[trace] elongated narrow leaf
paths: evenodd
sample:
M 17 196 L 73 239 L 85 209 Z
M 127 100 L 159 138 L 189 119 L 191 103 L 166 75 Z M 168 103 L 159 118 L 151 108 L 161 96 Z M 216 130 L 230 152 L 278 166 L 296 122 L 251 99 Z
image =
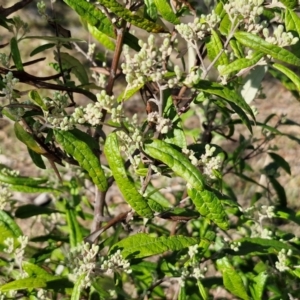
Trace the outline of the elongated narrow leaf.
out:
M 8 237 L 15 238 L 16 238 L 22 235 L 22 231 L 21 230 L 14 220 L 3 210 L 0 210 L 0 233 L 1 231 L 0 240 L 0 245 L 6 247 L 4 244 L 4 242 Z M 1 247 L 2 249 L 4 248 L 2 247 Z
M 294 31 L 298 33 L 299 36 L 300 34 L 300 19 L 298 15 L 293 11 L 291 9 L 287 9 L 285 12 L 285 22 L 286 30 L 289 31 Z
M 280 64 L 275 63 L 274 62 L 273 67 L 281 72 L 287 76 L 295 85 L 298 90 L 299 92 L 300 90 L 300 80 L 298 75 L 296 74 L 290 69 Z
M 188 194 L 191 198 L 197 209 L 200 213 L 203 216 L 214 222 L 216 225 L 225 230 L 229 228 L 229 224 L 227 216 L 221 202 L 215 194 L 211 191 L 206 190 L 200 191 L 195 190 L 197 189 L 188 189 Z
M 71 299 L 72 300 L 80 300 L 80 296 L 82 287 L 82 284 L 86 275 L 84 274 L 83 274 L 79 277 L 78 277 L 76 281 L 72 292 Z
M 234 253 L 237 255 L 247 255 L 251 253 L 253 255 L 261 255 L 276 254 L 284 248 L 287 252 L 290 248 L 292 250 L 294 255 L 295 254 L 300 255 L 300 251 L 296 248 L 286 242 L 283 242 L 275 240 L 260 238 L 241 238 L 243 239 L 236 240 L 237 243 L 238 241 L 241 245 L 238 250 L 238 251 Z
M 15 217 L 23 219 L 32 217 L 33 216 L 44 214 L 48 215 L 59 212 L 58 210 L 52 209 L 47 207 L 32 205 L 34 204 L 27 204 L 29 205 L 25 205 L 18 207 L 15 213 Z
M 69 230 L 69 238 L 71 247 L 75 247 L 80 243 L 82 242 L 82 236 L 79 224 L 76 217 L 76 211 L 66 203 L 66 219 Z
M 236 71 L 239 71 L 243 69 L 248 68 L 256 64 L 265 54 L 261 52 L 255 52 L 250 59 L 244 58 L 237 59 L 231 63 L 227 65 L 223 65 L 222 63 L 222 67 L 218 69 L 220 73 L 220 75 L 226 75 Z
M 167 98 L 163 113 L 164 118 L 169 119 L 172 121 L 172 128 L 168 130 L 164 140 L 166 142 L 177 146 L 181 148 L 185 148 L 187 147 L 185 135 L 183 131 L 181 118 L 179 117 L 174 105 L 172 97 L 170 91 L 166 90 L 168 91 L 164 91 L 164 98 Z
M 17 122 L 15 122 L 14 127 L 15 134 L 18 139 L 22 142 L 29 148 L 35 152 L 41 154 L 45 154 L 48 152 L 40 146 L 35 140 L 33 136 L 29 133 Z
M 63 52 L 60 52 L 59 55 L 64 68 L 69 69 L 71 70 L 71 74 L 72 72 L 77 78 L 80 82 L 83 85 L 88 83 L 88 76 L 84 67 L 80 61 L 76 58 L 67 53 Z M 56 51 L 55 54 L 55 58 L 58 62 L 58 55 Z
M 89 31 L 98 42 L 99 42 L 105 47 L 110 50 L 114 51 L 115 49 L 115 43 L 106 35 L 100 31 L 94 26 L 93 26 L 88 23 L 87 26 Z
M 100 191 L 106 191 L 108 186 L 105 174 L 98 159 L 93 152 L 88 144 L 84 141 L 79 139 L 70 131 L 61 131 L 55 130 L 54 133 L 56 139 L 58 143 L 60 143 L 66 152 L 74 157 L 82 168 L 87 171 L 89 175 L 92 179 L 95 184 L 96 184 Z
M 152 211 L 147 203 L 146 199 L 138 192 L 135 186 L 133 181 L 127 176 L 126 170 L 121 156 L 118 142 L 116 133 L 111 133 L 107 138 L 105 143 L 104 150 L 105 155 L 116 182 L 124 198 L 129 205 L 140 215 L 144 217 L 151 218 L 153 215 Z
M 11 190 L 25 193 L 39 193 L 48 192 L 56 194 L 61 192 L 60 191 L 56 189 L 50 187 L 44 186 L 35 186 L 17 185 L 10 185 L 10 188 Z
M 33 56 L 41 52 L 45 52 L 44 51 L 53 47 L 57 44 L 54 43 L 49 43 L 42 45 L 34 49 L 30 54 L 30 56 Z
M 33 151 L 29 148 L 27 147 L 28 152 L 32 161 L 37 167 L 42 169 L 46 169 L 46 166 L 41 155 Z
M 267 42 L 263 39 L 256 35 L 250 33 L 244 32 L 236 32 L 234 35 L 237 40 L 242 44 L 252 49 L 263 52 L 264 53 L 270 55 L 274 58 L 293 65 L 300 66 L 300 58 L 299 58 L 292 53 L 285 49 L 273 44 Z
M 3 182 L 8 184 L 17 185 L 33 186 L 37 186 L 41 184 L 45 183 L 49 180 L 46 178 L 38 178 L 19 176 L 14 176 L 6 174 L 0 171 L 0 182 Z
M 132 87 L 127 86 L 124 92 L 120 93 L 120 94 L 117 99 L 118 102 L 122 102 L 127 100 L 129 99 L 136 93 L 144 86 L 144 83 L 141 83 Z
M 17 39 L 14 37 L 13 37 L 10 42 L 12 58 L 16 67 L 18 71 L 23 71 L 23 66 L 19 49 Z
M 217 264 L 218 268 L 222 273 L 223 277 L 223 281 L 225 288 L 231 292 L 231 293 L 240 298 L 246 300 L 250 299 L 248 295 L 245 287 L 241 277 L 238 273 L 230 263 L 228 259 L 229 258 L 224 257 L 224 258 L 217 260 Z
M 190 185 L 192 187 L 201 192 L 204 188 L 204 177 L 199 171 L 189 160 L 185 155 L 176 150 L 169 144 L 161 140 L 155 139 L 155 140 L 144 142 L 144 150 L 147 155 L 164 163 L 168 166 L 179 176 L 186 180 Z
M 199 240 L 196 238 L 182 236 L 158 237 L 153 237 L 150 235 L 142 233 L 138 233 L 122 240 L 116 244 L 110 249 L 110 253 L 113 253 L 119 249 L 120 249 L 123 257 L 125 258 L 129 256 L 136 258 L 140 258 L 159 254 L 163 253 L 167 251 L 177 251 L 199 243 Z
M 213 30 L 211 30 L 211 35 L 206 44 L 207 48 L 208 56 L 211 62 L 212 61 L 218 56 L 220 56 L 214 65 L 216 67 L 220 65 L 227 65 L 229 61 L 227 56 L 223 50 L 224 48 L 219 36 L 217 32 Z M 220 54 L 221 52 L 221 56 Z
M 48 108 L 39 94 L 37 90 L 33 90 L 28 93 L 29 98 L 45 111 L 48 111 Z
M 291 8 L 292 9 L 296 7 L 298 3 L 298 1 L 296 0 L 280 0 L 280 2 L 284 4 L 287 8 Z
M 281 167 L 290 175 L 291 175 L 291 169 L 289 163 L 281 156 L 276 153 L 272 152 L 270 152 L 268 153 L 277 164 Z
M 263 272 L 259 274 L 252 279 L 250 284 L 249 287 L 251 294 L 254 300 L 259 300 L 263 299 L 263 295 L 264 289 L 268 276 L 265 272 Z
M 115 36 L 114 30 L 113 26 L 110 21 L 102 11 L 94 6 L 93 4 L 88 2 L 84 0 L 64 0 L 64 2 L 72 8 L 85 20 L 91 25 L 96 27 L 97 29 L 110 37 L 114 38 Z
M 124 6 L 119 3 L 115 0 L 99 0 L 98 2 L 105 7 L 115 14 L 119 17 L 125 20 L 133 25 L 145 30 L 149 32 L 157 33 L 160 32 L 165 32 L 165 29 L 161 26 L 147 19 L 143 18 L 132 12 Z
M 2 292 L 6 292 L 16 290 L 24 290 L 36 288 L 42 288 L 47 286 L 45 279 L 33 277 L 35 278 L 26 278 L 13 281 L 3 285 L 0 287 L 0 291 Z
M 58 279 L 58 277 L 53 275 L 49 273 L 44 269 L 35 264 L 29 262 L 23 261 L 22 263 L 22 267 L 24 271 L 28 274 L 29 277 L 36 277 L 44 280 L 47 281 Z
M 180 21 L 175 14 L 172 9 L 168 2 L 169 1 L 154 0 L 155 5 L 158 11 L 164 19 L 173 24 L 179 24 L 180 22 Z
M 238 106 L 243 109 L 251 115 L 254 120 L 255 118 L 252 110 L 250 107 L 245 101 L 236 91 L 231 88 L 218 84 L 219 83 L 203 80 L 201 80 L 195 87 L 202 90 L 207 93 L 218 96 L 227 100 L 228 101 L 232 102 Z

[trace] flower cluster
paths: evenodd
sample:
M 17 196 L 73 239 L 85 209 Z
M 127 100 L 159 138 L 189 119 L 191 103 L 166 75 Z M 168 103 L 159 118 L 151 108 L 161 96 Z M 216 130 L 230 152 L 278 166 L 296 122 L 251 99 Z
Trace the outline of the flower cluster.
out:
M 196 256 L 197 256 L 199 247 L 198 245 L 193 245 L 188 248 L 188 254 L 190 258 L 190 259 L 180 271 L 181 277 L 180 275 L 179 282 L 180 286 L 184 286 L 187 278 L 193 277 L 197 280 L 198 280 L 205 277 L 204 275 L 207 271 L 207 267 L 202 268 L 200 267 L 199 260 Z
M 156 123 L 156 131 L 160 133 L 165 134 L 172 128 L 172 121 L 169 119 L 164 118 L 160 116 L 158 112 L 152 112 L 147 115 L 148 122 Z
M 127 122 L 126 127 L 127 125 L 126 131 L 128 132 L 121 131 L 117 131 L 117 134 L 122 142 L 121 150 L 124 151 L 130 158 L 130 154 L 133 147 L 135 149 L 139 148 L 142 140 L 142 135 L 141 128 L 140 130 L 138 123 L 137 116 L 138 115 L 134 114 L 129 123 L 127 118 L 123 121 Z
M 22 272 L 22 264 L 24 258 L 25 250 L 26 246 L 27 248 L 28 240 L 28 236 L 20 236 L 17 238 L 17 242 L 16 244 L 14 238 L 8 237 L 4 242 L 4 244 L 8 247 L 3 250 L 8 254 L 14 255 L 13 256 L 14 260 L 16 264 Z M 25 274 L 27 273 L 21 272 L 20 277 L 23 278 L 27 275 Z
M 175 27 L 178 32 L 187 42 L 191 42 L 197 40 L 203 40 L 206 35 L 210 31 L 217 26 L 221 19 L 220 18 L 213 10 L 211 14 L 203 15 L 201 15 L 201 18 L 195 18 L 193 22 L 192 23 L 190 22 L 186 24 L 180 24 L 175 26 Z
M 142 85 L 148 81 L 153 81 L 161 84 L 165 84 L 164 75 L 168 72 L 164 66 L 166 59 L 172 52 L 172 48 L 170 38 L 165 38 L 163 42 L 159 48 L 155 45 L 154 35 L 150 35 L 148 39 L 147 44 L 140 40 L 139 43 L 141 49 L 138 53 L 131 57 L 129 53 L 129 49 L 126 45 L 124 48 L 125 62 L 121 66 L 126 77 L 127 84 L 132 87 Z M 176 76 L 177 77 L 172 79 L 172 84 L 170 80 L 169 86 L 177 83 L 180 78 Z
M 230 18 L 234 20 L 238 17 L 248 21 L 244 22 L 243 21 L 244 29 L 247 31 L 255 34 L 261 31 L 267 25 L 265 21 L 260 22 L 260 16 L 263 12 L 263 4 L 264 0 L 232 0 L 224 5 L 224 8 L 227 12 Z
M 266 41 L 272 44 L 277 45 L 281 47 L 284 47 L 296 44 L 297 43 L 299 39 L 298 37 L 294 37 L 292 33 L 290 32 L 285 32 L 284 30 L 284 26 L 282 25 L 278 25 L 278 27 L 274 30 L 273 35 L 274 36 L 270 36 L 269 30 L 268 28 L 264 28 L 263 30 L 263 34 L 265 38 Z
M 3 95 L 4 93 L 4 98 L 8 100 L 10 104 L 11 103 L 16 102 L 16 101 L 13 96 L 14 91 L 13 91 L 15 86 L 19 81 L 19 79 L 13 77 L 13 73 L 12 72 L 8 72 L 4 77 L 3 80 L 2 80 L 5 85 L 5 86 L 2 90 Z
M 103 116 L 103 111 L 104 109 L 110 113 L 111 113 L 111 118 L 113 122 L 120 123 L 123 116 L 123 108 L 121 104 L 115 107 L 115 100 L 114 96 L 108 96 L 104 90 L 102 90 L 101 93 L 97 94 L 97 102 L 93 103 L 89 103 L 86 107 L 76 107 L 74 111 L 70 116 L 66 116 L 64 110 L 68 104 L 66 96 L 59 93 L 56 93 L 53 100 L 47 102 L 47 106 L 54 107 L 51 111 L 51 115 L 48 116 L 47 120 L 52 126 L 60 128 L 62 130 L 70 130 L 74 128 L 75 124 L 89 124 L 92 126 L 96 126 L 101 124 L 101 119 Z
M 8 68 L 9 66 L 9 56 L 8 56 L 4 53 L 0 53 L 0 62 L 4 67 Z
M 287 250 L 283 249 L 278 253 L 277 259 L 278 257 L 278 261 L 275 263 L 275 267 L 281 272 L 283 272 L 288 270 L 291 268 L 287 265 L 289 264 L 288 257 L 292 255 L 292 250 L 285 251 Z
M 200 160 L 199 160 L 195 157 L 195 153 L 191 150 L 185 149 L 182 150 L 188 157 L 191 161 L 193 165 L 203 167 L 203 174 L 208 176 L 211 179 L 216 179 L 216 177 L 215 172 L 219 170 L 221 166 L 221 160 L 219 156 L 213 156 L 214 151 L 215 152 L 216 148 L 212 147 L 208 144 L 206 144 L 205 147 L 205 154 L 202 154 Z
M 122 258 L 121 252 L 119 249 L 118 251 L 113 254 L 114 255 L 109 256 L 107 260 L 103 260 L 101 266 L 101 270 L 104 270 L 106 273 L 111 274 L 119 270 L 121 270 L 128 274 L 129 274 L 133 271 L 130 268 L 130 264 L 128 260 Z
M 10 201 L 9 201 L 12 196 L 12 194 L 7 186 L 3 184 L 1 184 L 0 187 L 0 210 L 4 210 L 4 209 L 9 202 L 10 204 Z
M 99 245 L 91 245 L 88 243 L 82 243 L 76 247 L 71 249 L 67 259 L 69 268 L 73 271 L 74 281 L 76 281 L 79 277 L 84 276 L 84 278 L 81 284 L 84 289 L 90 286 L 92 282 L 91 278 L 93 274 L 96 267 L 96 262 L 95 258 L 98 253 L 99 249 Z

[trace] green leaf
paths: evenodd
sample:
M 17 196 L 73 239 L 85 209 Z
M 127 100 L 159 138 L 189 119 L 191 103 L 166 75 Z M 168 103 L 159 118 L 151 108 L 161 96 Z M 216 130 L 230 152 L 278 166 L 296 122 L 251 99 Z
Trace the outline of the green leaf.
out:
M 172 169 L 176 174 L 186 180 L 191 186 L 197 190 L 202 191 L 204 188 L 204 177 L 194 165 L 192 165 L 188 158 L 183 154 L 176 150 L 169 144 L 163 141 L 155 139 L 151 141 L 146 141 L 144 144 L 144 150 L 147 155 L 162 162 Z
M 120 249 L 124 259 L 130 256 L 130 258 L 141 258 L 145 257 L 159 254 L 163 253 L 167 251 L 177 251 L 199 243 L 199 239 L 195 238 L 183 236 L 177 236 L 163 237 L 165 236 L 157 237 L 152 237 L 151 235 L 143 233 L 139 233 L 128 237 L 122 240 L 116 244 L 110 249 L 110 253 L 113 253 Z
M 15 185 L 33 186 L 37 186 L 41 184 L 46 183 L 48 180 L 48 178 L 35 178 L 31 177 L 15 176 L 10 175 L 6 174 L 1 171 L 0 172 L 0 181 L 8 184 Z
M 43 288 L 47 286 L 45 279 L 33 277 L 35 278 L 26 278 L 13 281 L 10 282 L 1 286 L 0 289 L 1 292 L 6 292 L 14 290 L 24 290 L 36 288 Z
M 22 235 L 23 234 L 21 230 L 14 220 L 3 210 L 0 210 L 0 233 L 1 231 L 0 240 L 0 245 L 2 245 L 6 247 L 4 244 L 4 241 L 9 237 L 16 238 Z
M 134 87 L 127 86 L 123 92 L 121 92 L 117 99 L 117 100 L 119 103 L 125 101 L 129 99 L 144 86 L 144 83 L 141 83 L 137 85 L 132 86 Z
M 71 208 L 65 199 L 66 215 L 66 219 L 69 230 L 69 235 L 70 245 L 71 247 L 75 247 L 80 243 L 81 243 L 83 239 L 80 227 L 76 217 L 76 212 L 72 206 Z
M 33 186 L 15 185 L 11 185 L 10 188 L 11 190 L 26 193 L 36 193 L 51 192 L 55 194 L 59 193 L 60 191 L 56 189 L 50 187 L 38 186 Z
M 285 25 L 286 31 L 289 31 L 295 37 L 296 37 L 300 38 L 300 19 L 297 13 L 293 11 L 290 9 L 286 9 L 285 12 Z M 291 45 L 291 52 L 297 56 L 298 57 L 300 57 L 300 39 L 298 39 L 298 40 L 295 44 Z
M 53 213 L 57 213 L 60 211 L 46 207 L 33 205 L 34 204 L 28 204 L 26 205 L 25 205 L 18 207 L 15 213 L 15 217 L 23 219 L 32 217 L 33 216 L 40 215 L 42 214 L 49 215 Z
M 148 17 L 154 21 L 156 21 L 158 17 L 158 14 L 157 9 L 154 3 L 154 0 L 146 0 L 144 1 L 145 5 L 146 12 L 145 12 Z
M 27 147 L 28 152 L 31 158 L 33 163 L 39 168 L 44 169 L 46 169 L 46 166 L 43 160 L 41 155 L 33 151 L 29 148 Z
M 220 23 L 220 25 L 219 29 L 221 34 L 225 36 L 228 36 L 231 28 L 232 28 L 232 24 L 229 17 L 227 13 L 226 13 L 222 19 Z
M 243 109 L 251 115 L 254 120 L 255 118 L 252 110 L 250 107 L 240 95 L 235 91 L 231 88 L 224 86 L 214 82 L 204 80 L 200 80 L 198 84 L 194 87 L 204 91 L 205 92 L 214 95 L 218 96 L 225 99 L 230 102 L 232 102 L 238 106 Z
M 29 98 L 45 111 L 48 111 L 48 108 L 39 94 L 37 90 L 31 90 L 28 94 Z
M 291 175 L 291 171 L 289 163 L 281 156 L 273 152 L 270 152 L 268 153 L 275 162 L 281 167 L 290 175 Z
M 268 276 L 264 271 L 253 278 L 250 283 L 249 287 L 253 300 L 261 300 L 263 299 L 263 295 L 264 289 Z
M 86 275 L 84 274 L 83 274 L 79 277 L 78 277 L 76 281 L 72 292 L 71 299 L 72 300 L 80 300 L 80 296 L 82 287 L 82 283 L 84 280 Z
M 14 127 L 15 134 L 18 139 L 22 142 L 30 149 L 39 154 L 45 154 L 48 152 L 40 146 L 35 140 L 33 136 L 29 133 L 17 122 L 15 122 Z
M 147 218 L 151 218 L 153 215 L 152 211 L 147 203 L 146 199 L 138 192 L 133 181 L 128 177 L 120 152 L 119 146 L 116 133 L 112 133 L 107 137 L 104 148 L 104 152 L 110 168 L 113 174 L 115 180 L 124 198 L 129 205 L 140 215 Z
M 291 8 L 291 9 L 295 8 L 298 4 L 298 1 L 296 0 L 280 0 L 280 2 L 284 4 L 287 8 Z
M 53 47 L 57 44 L 54 43 L 49 43 L 42 45 L 34 49 L 30 54 L 30 56 L 33 56 L 41 52 L 45 52 L 44 51 Z
M 73 56 L 72 56 L 69 54 L 64 52 L 60 52 L 59 54 L 61 62 L 62 62 L 64 69 L 71 69 L 71 73 L 73 73 L 75 75 L 82 85 L 86 84 L 89 82 L 87 73 L 86 72 L 85 68 L 79 60 Z M 55 57 L 56 61 L 59 61 L 58 54 L 59 53 L 55 52 Z
M 93 4 L 88 2 L 84 0 L 64 0 L 65 3 L 73 9 L 86 21 L 91 25 L 96 27 L 97 29 L 98 30 L 110 37 L 115 38 L 114 28 L 110 21 L 102 11 L 94 6 Z
M 212 62 L 222 51 L 222 53 L 214 65 L 216 67 L 220 65 L 227 65 L 229 61 L 227 56 L 223 50 L 224 48 L 222 43 L 217 32 L 212 29 L 211 32 L 212 35 L 207 40 L 206 44 L 207 48 L 208 57 Z
M 272 66 L 276 69 L 278 70 L 288 77 L 295 85 L 298 90 L 299 92 L 300 90 L 300 80 L 298 75 L 296 74 L 290 69 L 280 64 L 274 63 Z
M 236 57 L 241 58 L 245 57 L 244 56 L 243 49 L 241 45 L 237 40 L 233 39 L 230 40 L 230 45 Z
M 252 124 L 247 115 L 241 108 L 232 102 L 230 102 L 226 100 L 229 104 L 231 107 L 235 112 L 241 119 L 243 123 L 247 126 L 248 130 L 252 133 Z
M 240 58 L 235 60 L 231 63 L 226 65 L 225 64 L 221 64 L 222 66 L 218 68 L 220 75 L 224 76 L 236 71 L 239 71 L 243 69 L 248 68 L 254 65 L 259 62 L 259 61 L 265 54 L 261 52 L 255 52 L 250 59 L 246 58 Z
M 300 252 L 299 250 L 286 242 L 284 242 L 278 241 L 274 239 L 254 238 L 244 238 L 234 241 L 240 243 L 241 245 L 238 250 L 239 251 L 234 252 L 235 255 L 246 255 L 251 254 L 252 256 L 255 255 L 259 255 L 278 254 L 284 248 L 287 252 L 290 248 L 293 252 L 293 254 L 297 254 L 299 256 Z
M 172 120 L 173 124 L 172 123 L 172 128 L 168 130 L 167 134 L 165 134 L 165 136 L 164 141 L 170 144 L 176 145 L 182 149 L 187 147 L 185 135 L 183 131 L 181 118 L 179 117 L 174 105 L 173 102 L 172 96 L 170 95 L 170 91 L 165 91 L 163 92 L 167 94 L 165 96 L 167 99 L 165 107 L 163 113 L 164 118 Z
M 58 277 L 50 274 L 44 269 L 35 264 L 29 262 L 23 261 L 22 263 L 22 267 L 24 271 L 28 274 L 28 277 L 33 277 L 45 280 L 45 281 L 49 281 L 53 280 L 58 279 Z
M 115 0 L 99 0 L 98 2 L 105 7 L 115 14 L 119 17 L 125 20 L 135 26 L 145 30 L 149 32 L 157 33 L 161 32 L 165 32 L 165 29 L 161 26 L 157 24 L 139 16 L 139 15 L 135 14 L 131 11 L 119 3 Z
M 188 189 L 188 194 L 192 200 L 200 214 L 205 217 L 212 221 L 218 226 L 224 230 L 226 230 L 229 228 L 229 224 L 227 216 L 223 207 L 220 199 L 211 191 L 205 190 L 201 191 L 194 189 Z
M 274 189 L 275 190 L 278 197 L 279 202 L 281 206 L 286 207 L 287 205 L 287 200 L 286 193 L 284 188 L 274 176 L 268 176 L 268 178 Z
M 224 258 L 217 260 L 217 264 L 218 268 L 222 273 L 223 277 L 223 281 L 225 288 L 231 292 L 234 295 L 242 299 L 246 300 L 250 299 L 248 295 L 245 287 L 241 277 L 239 274 L 230 263 L 228 259 L 229 258 L 224 257 Z
M 175 14 L 172 9 L 168 2 L 165 0 L 154 0 L 155 5 L 158 11 L 164 19 L 173 24 L 175 24 L 175 25 L 180 23 L 180 21 Z
M 95 155 L 88 144 L 85 141 L 77 139 L 75 135 L 70 131 L 62 131 L 54 130 L 54 134 L 57 142 L 61 144 L 64 149 L 68 154 L 73 156 L 78 162 L 81 167 L 88 172 L 89 175 L 92 179 L 95 184 L 96 184 L 100 191 L 106 191 L 108 187 L 107 181 L 105 175 L 98 158 Z
M 115 43 L 105 34 L 100 31 L 94 26 L 93 26 L 88 23 L 87 26 L 89 31 L 97 41 L 103 45 L 106 48 L 113 51 L 115 50 Z
M 10 42 L 11 52 L 12 58 L 16 67 L 18 71 L 24 71 L 23 66 L 19 49 L 17 39 L 14 37 L 13 37 Z
M 300 35 L 300 19 L 298 15 L 293 11 L 289 9 L 286 9 L 285 14 L 285 21 L 286 31 L 293 31 L 297 32 L 298 35 Z
M 293 94 L 296 99 L 300 99 L 300 95 L 299 91 L 294 83 L 285 75 L 281 72 L 277 70 L 271 68 L 270 70 L 269 68 L 269 73 L 276 79 L 288 90 Z
M 293 65 L 300 66 L 300 59 L 292 53 L 285 49 L 267 42 L 263 39 L 256 35 L 250 33 L 244 32 L 236 32 L 234 35 L 237 40 L 243 45 L 258 51 L 260 51 L 268 55 L 270 55 L 274 58 Z

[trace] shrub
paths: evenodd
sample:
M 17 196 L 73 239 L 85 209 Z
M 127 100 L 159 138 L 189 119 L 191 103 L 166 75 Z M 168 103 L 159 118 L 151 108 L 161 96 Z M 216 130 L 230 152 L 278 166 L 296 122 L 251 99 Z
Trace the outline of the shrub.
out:
M 81 0 L 63 0 L 67 4 L 51 3 L 53 11 L 74 10 L 82 20 L 82 30 L 87 30 L 103 48 L 71 36 L 71 32 L 60 24 L 59 18 L 51 17 L 42 1 L 37 4 L 39 16 L 55 27 L 55 35 L 29 35 L 30 27 L 19 16 L 9 17 L 12 13 L 24 8 L 30 1 L 21 1 L 8 8 L 0 7 L 0 26 L 9 36 L 9 43 L 2 45 L 0 77 L 2 115 L 13 124 L 15 137 L 27 147 L 32 162 L 40 169 L 53 168 L 53 174 L 44 171 L 44 177 L 26 177 L 2 164 L 0 173 L 1 193 L 0 202 L 1 296 L 5 300 L 13 297 L 35 299 L 213 299 L 219 297 L 250 299 L 294 299 L 298 295 L 300 244 L 297 236 L 281 224 L 300 223 L 296 209 L 292 207 L 280 178 L 282 170 L 291 175 L 291 166 L 278 152 L 278 136 L 284 136 L 300 143 L 295 135 L 284 133 L 282 126 L 298 125 L 280 113 L 269 115 L 263 122 L 256 118 L 258 112 L 252 104 L 262 94 L 261 85 L 264 78 L 276 78 L 297 97 L 300 85 L 296 70 L 300 65 L 299 41 L 300 27 L 297 1 L 228 0 L 216 2 L 212 8 L 194 6 L 186 1 L 149 0 L 120 3 L 115 0 L 92 2 Z M 46 205 L 21 204 L 13 200 L 13 191 L 39 194 L 52 201 Z M 42 62 L 43 58 L 34 59 L 35 55 L 44 53 L 53 49 L 50 66 L 56 74 L 47 74 L 47 64 L 43 61 L 45 73 L 43 77 L 31 74 L 29 67 Z M 252 161 L 259 157 L 269 157 L 270 162 L 259 168 Z M 27 39 L 32 50 L 28 59 L 23 44 Z M 36 224 L 40 224 L 37 232 L 25 233 Z M 130 112 L 136 103 L 140 106 L 134 114 Z M 25 227 L 19 225 L 21 219 L 26 219 Z M 34 47 L 36 39 L 44 43 Z M 76 51 L 83 55 L 77 59 Z

